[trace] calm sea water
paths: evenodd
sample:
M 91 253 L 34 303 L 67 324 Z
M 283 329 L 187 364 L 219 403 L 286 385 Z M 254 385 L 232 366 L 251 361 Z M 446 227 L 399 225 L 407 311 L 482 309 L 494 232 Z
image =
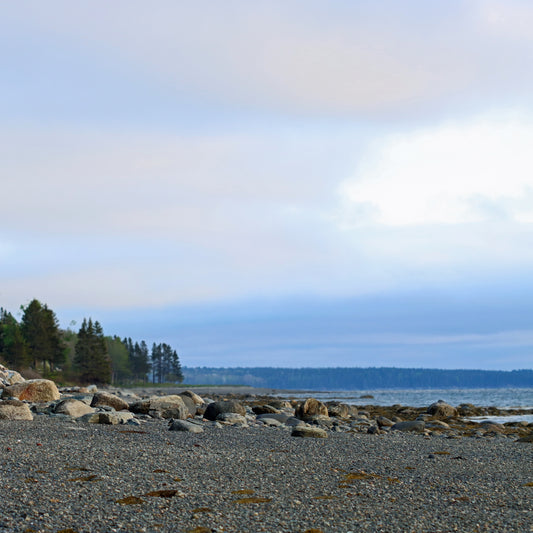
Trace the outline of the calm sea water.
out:
M 492 406 L 502 409 L 533 409 L 533 388 L 525 388 L 507 389 L 499 388 L 497 389 L 396 389 L 361 391 L 333 391 L 329 392 L 319 391 L 299 391 L 289 395 L 293 398 L 303 398 L 313 397 L 322 401 L 340 401 L 348 404 L 361 405 L 379 405 L 388 406 L 396 404 L 417 407 L 426 407 L 440 399 L 454 406 L 458 406 L 462 403 L 470 403 L 477 406 L 487 407 Z M 472 419 L 478 421 L 489 420 L 501 423 L 522 420 L 533 422 L 533 415 L 515 415 L 502 417 L 479 417 Z M 372 395 L 372 398 L 363 398 L 364 395 Z

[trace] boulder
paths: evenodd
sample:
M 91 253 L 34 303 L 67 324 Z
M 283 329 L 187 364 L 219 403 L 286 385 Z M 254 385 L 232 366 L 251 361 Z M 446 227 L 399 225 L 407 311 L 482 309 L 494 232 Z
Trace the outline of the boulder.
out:
M 226 425 L 241 426 L 248 426 L 245 416 L 240 414 L 231 412 L 226 413 L 222 413 L 217 416 L 216 421 Z
M 218 415 L 226 413 L 235 413 L 240 415 L 245 416 L 246 412 L 245 408 L 240 402 L 233 400 L 226 400 L 224 401 L 219 401 L 210 403 L 207 407 L 204 414 L 204 418 L 213 421 L 217 420 Z
M 21 401 L 17 400 L 0 400 L 0 420 L 33 420 L 33 416 L 27 404 Z
M 351 413 L 350 406 L 344 403 L 338 403 L 334 404 L 329 404 L 327 407 L 329 417 L 348 418 Z
M 183 399 L 184 403 L 188 410 L 190 416 L 192 417 L 196 416 L 198 408 L 198 406 L 193 400 L 190 396 L 184 395 L 181 393 L 178 395 Z
M 454 407 L 447 403 L 442 400 L 440 400 L 430 405 L 427 409 L 427 413 L 438 419 L 443 419 L 451 417 L 458 417 L 458 410 Z
M 420 421 L 414 420 L 416 421 L 408 421 L 398 422 L 394 424 L 390 429 L 393 430 L 405 432 L 424 432 L 425 428 L 425 421 Z
M 189 412 L 181 396 L 177 395 L 160 396 L 155 396 L 148 399 L 136 402 L 130 406 L 130 410 L 135 413 L 148 414 L 154 418 L 159 418 L 168 419 L 172 418 L 177 419 L 185 419 L 189 417 Z
M 17 383 L 21 383 L 25 381 L 21 374 L 15 371 L 10 370 L 2 365 L 0 365 L 0 386 L 7 386 L 12 385 Z
M 205 403 L 203 399 L 198 395 L 190 390 L 186 390 L 178 394 L 183 397 L 184 396 L 188 397 L 197 405 L 202 405 Z
M 169 431 L 178 431 L 196 433 L 200 433 L 205 430 L 198 424 L 185 420 L 177 420 L 171 419 L 169 422 Z
M 34 403 L 43 403 L 60 399 L 60 394 L 54 382 L 46 379 L 33 379 L 11 385 L 4 388 L 2 395 L 3 398 L 14 397 L 20 400 L 25 400 Z
M 70 416 L 74 418 L 78 418 L 88 413 L 95 412 L 92 408 L 84 402 L 73 398 L 68 398 L 61 401 L 56 405 L 54 409 L 54 413 L 58 414 L 62 414 Z
M 82 422 L 94 424 L 104 424 L 109 425 L 126 424 L 130 420 L 132 420 L 134 415 L 130 412 L 112 412 L 99 412 L 89 413 L 80 417 L 78 420 Z
M 256 405 L 252 407 L 252 411 L 257 415 L 272 414 L 276 414 L 281 412 L 276 408 L 268 404 L 263 404 L 265 405 Z
M 102 407 L 106 406 L 111 407 L 117 411 L 128 410 L 130 405 L 124 400 L 118 396 L 107 392 L 100 391 L 94 394 L 91 403 L 91 407 Z
M 313 427 L 301 425 L 299 426 L 295 426 L 291 432 L 291 436 L 295 437 L 314 438 L 327 438 L 327 433 L 325 430 L 318 427 Z
M 309 398 L 297 406 L 295 410 L 295 416 L 303 420 L 319 415 L 323 416 L 328 417 L 328 410 L 327 406 L 323 403 L 313 398 Z
M 394 423 L 393 421 L 384 416 L 379 416 L 376 418 L 376 422 L 379 428 L 384 427 L 391 427 L 395 424 Z
M 533 432 L 532 432 L 518 439 L 517 442 L 526 443 L 524 442 L 533 443 Z

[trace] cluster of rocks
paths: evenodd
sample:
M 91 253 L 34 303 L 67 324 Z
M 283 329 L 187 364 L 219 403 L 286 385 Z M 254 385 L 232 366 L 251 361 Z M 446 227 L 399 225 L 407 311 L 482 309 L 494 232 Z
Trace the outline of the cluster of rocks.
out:
M 83 423 L 140 425 L 148 419 L 167 420 L 169 430 L 199 433 L 211 427 L 235 426 L 240 427 L 261 426 L 289 430 L 294 437 L 327 438 L 331 432 L 382 434 L 395 431 L 419 433 L 427 437 L 436 434 L 444 434 L 450 438 L 493 436 L 505 437 L 528 442 L 533 442 L 533 424 L 522 422 L 501 424 L 472 422 L 464 417 L 479 414 L 478 408 L 465 404 L 456 408 L 441 400 L 425 408 L 416 408 L 399 405 L 384 407 L 370 405 L 358 406 L 335 402 L 324 403 L 312 398 L 301 401 L 268 397 L 227 395 L 203 398 L 191 391 L 184 391 L 177 394 L 141 395 L 119 390 L 109 391 L 97 390 L 96 386 L 58 389 L 53 381 L 42 379 L 25 380 L 21 375 L 0 365 L 0 420 L 32 420 L 37 415 L 45 415 Z

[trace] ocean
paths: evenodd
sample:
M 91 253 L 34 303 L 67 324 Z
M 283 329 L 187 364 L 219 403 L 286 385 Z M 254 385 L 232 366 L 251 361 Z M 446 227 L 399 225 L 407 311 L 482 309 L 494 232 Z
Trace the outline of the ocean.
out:
M 338 401 L 350 404 L 362 406 L 370 404 L 388 406 L 396 404 L 417 407 L 426 407 L 438 400 L 442 400 L 454 406 L 464 403 L 470 403 L 477 406 L 487 407 L 492 406 L 502 409 L 533 409 L 533 388 L 493 388 L 489 389 L 395 389 L 352 391 L 298 391 L 283 395 L 295 398 L 304 398 L 313 397 L 321 401 Z M 508 422 L 522 420 L 533 422 L 533 415 L 513 415 L 502 417 L 476 417 L 477 420 L 490 420 L 500 422 Z M 370 394 L 371 398 L 364 398 Z

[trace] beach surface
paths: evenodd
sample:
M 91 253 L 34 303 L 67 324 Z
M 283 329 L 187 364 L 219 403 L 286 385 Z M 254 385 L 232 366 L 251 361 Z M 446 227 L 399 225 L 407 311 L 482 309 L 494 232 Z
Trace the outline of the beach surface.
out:
M 31 421 L 0 421 L 0 455 L 2 478 L 0 484 L 0 532 L 114 532 L 332 532 L 365 531 L 403 532 L 408 531 L 533 531 L 533 443 L 519 443 L 502 436 L 478 438 L 396 432 L 383 435 L 358 433 L 330 432 L 327 439 L 294 438 L 286 428 L 270 427 L 213 426 L 199 434 L 169 431 L 167 420 L 148 419 L 141 426 L 86 424 L 67 419 L 42 415 Z

